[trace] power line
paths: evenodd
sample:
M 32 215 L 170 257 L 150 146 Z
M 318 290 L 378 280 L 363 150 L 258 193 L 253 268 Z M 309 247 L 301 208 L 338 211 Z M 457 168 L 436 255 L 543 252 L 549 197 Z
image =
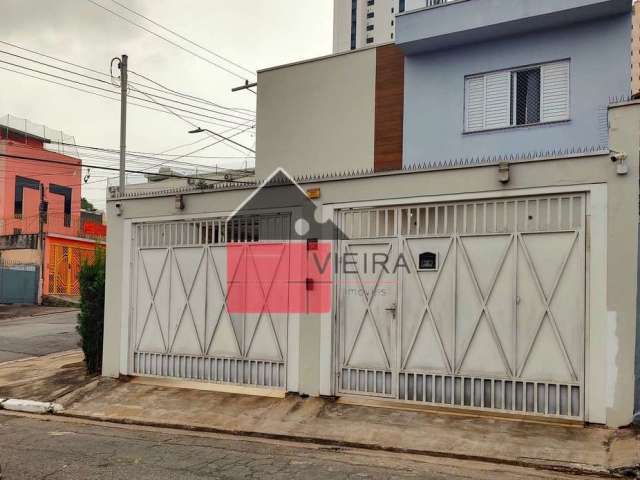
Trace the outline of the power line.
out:
M 178 155 L 172 155 L 169 159 L 154 157 L 146 155 L 142 152 L 127 152 L 127 154 L 134 157 L 147 158 L 154 160 L 158 160 L 160 164 L 152 164 L 133 159 L 134 162 L 148 165 L 152 168 L 159 165 L 174 164 L 181 164 L 193 167 L 202 168 L 213 168 L 206 165 L 187 162 L 183 162 L 177 161 L 181 158 L 185 158 L 192 157 L 192 153 L 199 152 L 222 142 L 220 140 L 189 153 Z M 61 83 L 20 72 L 0 66 L 0 70 L 3 70 L 62 86 L 107 99 L 119 102 L 119 100 L 114 98 Z M 86 146 L 62 142 L 50 141 L 53 143 L 83 149 L 83 148 L 103 151 L 116 154 L 118 150 Z M 251 156 L 235 157 L 215 157 L 203 156 L 192 158 L 213 159 L 245 159 L 256 158 Z M 143 108 L 164 113 L 170 113 L 163 110 L 153 108 L 131 102 L 130 104 Z M 165 152 L 178 148 L 195 144 L 206 140 L 206 137 L 195 142 L 181 145 L 165 150 Z M 230 136 L 235 136 L 254 128 L 254 124 Z M 93 158 L 85 153 L 81 155 L 96 159 L 105 159 L 112 160 L 112 158 L 99 157 L 93 156 Z M 234 127 L 224 132 L 233 131 L 240 127 Z M 211 122 L 201 121 L 204 123 L 209 123 L 220 126 L 222 125 Z M 164 152 L 157 154 L 167 156 Z M 216 165 L 216 169 L 221 168 Z
M 3 60 L 0 60 L 0 63 L 3 63 L 37 73 L 80 85 L 109 93 L 116 93 L 111 90 L 64 77 L 28 67 Z M 244 125 L 244 123 L 234 121 L 223 118 L 215 117 L 201 113 L 188 110 L 179 107 L 171 106 L 161 103 L 152 98 L 151 98 L 151 103 L 155 103 L 157 105 L 165 107 L 169 107 L 175 110 L 186 113 L 231 124 Z M 147 102 L 150 102 L 149 100 L 139 97 L 132 96 L 131 98 Z M 135 90 L 148 96 L 150 95 L 140 90 Z
M 81 150 L 86 149 L 91 151 L 93 153 L 79 152 L 69 155 L 65 152 L 57 152 L 50 150 L 54 153 L 60 153 L 68 156 L 80 158 L 88 158 L 113 162 L 118 159 L 113 156 L 103 155 L 94 152 L 104 153 L 114 155 L 118 153 L 118 151 L 113 149 L 104 149 L 99 147 L 76 145 L 77 144 L 62 142 L 52 141 L 49 143 L 53 144 L 73 147 Z M 147 156 L 139 156 L 142 158 L 154 160 L 162 162 L 175 164 L 179 166 L 184 165 L 188 167 L 206 169 L 214 171 L 213 167 L 201 164 L 186 162 L 182 162 L 176 159 L 171 158 L 167 160 L 162 158 Z M 138 159 L 138 156 L 133 155 L 133 158 L 130 158 L 130 162 L 153 167 L 158 164 Z M 24 148 L 27 149 L 38 150 L 36 147 L 25 145 Z M 218 169 L 217 165 L 215 168 Z
M 160 163 L 151 163 L 147 161 L 139 160 L 136 158 L 130 159 L 130 162 L 147 166 L 142 170 L 145 172 L 152 168 L 167 164 L 178 164 L 178 169 L 182 165 L 186 165 L 192 168 L 207 170 L 203 173 L 216 173 L 219 171 L 226 171 L 233 172 L 245 169 L 220 167 L 217 165 L 211 166 L 200 164 L 185 162 L 181 162 L 176 159 L 162 159 L 155 157 L 142 157 L 160 161 Z M 91 149 L 91 153 L 82 153 L 78 152 L 71 157 L 80 159 L 89 158 L 96 160 L 102 160 L 108 162 L 119 160 L 113 156 L 105 155 L 98 153 L 93 153 L 96 150 L 112 155 L 118 152 L 113 150 L 103 149 L 96 147 L 85 146 L 81 148 Z M 71 166 L 75 170 L 83 165 L 68 163 L 66 170 L 69 170 Z M 77 145 L 61 142 L 51 142 L 56 144 L 67 145 L 75 147 Z M 195 151 L 206 149 L 219 142 L 214 142 L 214 144 L 207 145 Z M 24 149 L 38 150 L 37 148 L 25 145 Z M 237 132 L 237 135 L 243 132 Z M 188 154 L 184 154 L 186 157 Z
M 238 156 L 234 157 L 224 156 L 197 156 L 189 154 L 173 154 L 175 155 L 166 154 L 162 152 L 158 153 L 127 151 L 127 155 L 136 158 L 141 158 L 155 160 L 170 161 L 191 166 L 204 166 L 200 164 L 178 161 L 179 158 L 196 158 L 206 160 L 227 159 L 231 160 L 235 159 L 242 160 L 256 157 L 250 156 Z M 65 142 L 51 141 L 52 144 L 74 147 L 80 149 L 84 149 L 116 154 L 120 151 L 113 148 L 109 148 L 94 146 L 90 146 Z M 197 142 L 178 146 L 181 147 L 196 144 L 208 139 L 207 136 Z M 177 158 L 161 158 L 161 156 L 175 157 Z M 209 148 L 210 144 L 202 148 L 204 149 Z M 171 149 L 177 148 L 176 146 Z
M 155 88 L 150 86 L 141 84 L 136 82 L 129 82 L 156 91 L 164 91 L 171 92 L 175 95 L 227 110 L 240 112 L 248 112 L 248 114 L 255 114 L 255 111 L 248 109 L 236 107 L 229 107 L 192 95 L 173 90 L 143 75 L 130 71 L 131 72 L 163 88 L 161 89 Z M 96 74 L 111 78 L 110 74 L 59 58 L 12 43 L 0 40 L 0 44 L 4 44 L 16 49 L 21 50 L 56 61 L 57 62 L 70 65 Z
M 192 154 L 203 150 L 209 148 L 222 142 L 224 140 L 218 140 L 214 142 L 203 147 L 193 151 L 186 155 L 188 155 Z M 235 133 L 229 137 L 233 137 L 241 134 L 253 127 L 247 127 L 246 129 Z M 165 162 L 157 165 L 155 166 L 158 167 L 164 165 L 169 162 Z M 224 132 L 222 133 L 226 133 L 228 132 Z M 181 158 L 183 157 L 179 157 L 177 158 Z
M 103 80 L 97 78 L 43 62 L 23 56 L 11 53 L 0 49 L 0 53 L 38 64 L 50 68 L 58 70 L 103 84 L 106 84 L 113 87 L 114 85 L 110 82 Z M 172 102 L 213 113 L 226 116 L 243 120 L 249 120 L 249 118 L 243 116 L 243 117 L 195 105 L 158 95 L 154 95 L 155 98 L 160 98 L 160 99 Z M 4 63 L 22 68 L 28 69 L 33 71 L 37 71 L 18 64 L 14 64 L 10 62 L 2 61 Z M 100 88 L 92 85 L 81 83 L 83 85 L 92 88 L 100 89 Z M 38 71 L 39 73 L 47 75 L 53 75 L 47 72 Z M 65 79 L 68 81 L 76 82 L 76 80 L 70 79 Z M 198 112 L 190 112 L 199 115 L 204 115 Z M 149 101 L 138 97 L 138 100 Z M 224 119 L 219 119 L 222 121 L 228 121 Z M 106 90 L 110 92 L 112 90 Z
M 241 113 L 245 112 L 249 115 L 255 116 L 255 111 L 248 109 L 236 107 L 227 107 L 205 99 L 180 92 L 172 89 L 146 76 L 132 70 L 129 70 L 129 72 L 150 82 L 161 87 L 161 89 L 156 88 L 136 82 L 129 82 L 152 90 L 158 91 L 169 92 L 177 96 L 190 99 L 214 106 L 224 109 L 234 111 Z
M 43 81 L 49 83 L 61 86 L 78 91 L 117 102 L 119 103 L 120 99 L 90 91 L 70 85 L 43 78 L 23 72 L 4 67 L 0 67 L 0 70 L 3 70 L 31 78 Z M 152 107 L 132 102 L 128 104 L 141 108 L 166 114 L 171 114 L 165 110 Z M 201 119 L 188 116 L 184 117 L 199 121 L 202 123 L 225 127 L 229 126 L 208 120 Z M 68 81 L 73 82 L 73 80 L 69 80 L 62 77 L 56 77 Z M 20 68 L 27 68 L 25 67 L 17 66 Z M 52 74 L 42 73 L 46 75 L 50 75 Z M 108 93 L 116 93 L 110 91 Z M 96 88 L 95 86 L 90 88 Z
M 88 79 L 101 83 L 107 84 L 113 86 L 111 82 L 80 73 L 44 62 L 43 62 L 20 55 L 2 50 L 0 50 L 0 53 L 14 57 L 41 65 L 59 70 Z
M 147 32 L 184 51 L 236 77 L 244 81 L 246 78 L 221 65 L 196 53 L 173 41 L 145 27 L 110 9 L 100 4 L 93 0 L 87 0 L 87 1 L 121 19 L 130 24 Z
M 245 116 L 239 116 L 214 110 L 204 107 L 200 107 L 200 106 L 164 97 L 146 92 L 142 92 L 142 90 L 135 89 L 139 92 L 144 93 L 149 96 L 166 100 L 193 108 L 195 108 L 222 115 L 242 120 L 251 120 L 253 119 Z
M 109 74 L 84 66 L 77 64 L 49 55 L 33 50 L 8 42 L 0 40 L 0 43 L 10 46 L 17 49 L 22 50 L 62 63 L 68 64 L 78 68 L 111 78 Z
M 173 178 L 188 179 L 186 180 L 209 181 L 223 183 L 236 183 L 241 184 L 254 185 L 256 182 L 243 182 L 235 180 L 226 180 L 212 179 L 200 177 L 165 173 L 162 173 L 157 175 L 159 176 Z M 64 162 L 55 160 L 3 153 L 0 156 L 1 157 L 20 159 L 55 164 L 59 164 L 69 166 L 74 166 Z M 120 169 L 116 167 L 110 167 L 98 165 L 92 165 L 84 164 L 78 166 L 100 170 L 116 171 L 120 171 Z M 133 170 L 124 170 L 128 173 L 146 175 L 148 172 Z
M 84 153 L 78 155 L 78 158 L 85 159 L 101 160 L 105 162 L 104 164 L 113 164 L 118 158 L 114 156 L 108 156 L 92 153 Z M 199 169 L 202 171 L 213 171 L 211 166 L 178 162 L 174 162 L 170 164 L 174 168 L 188 170 Z M 127 155 L 127 162 L 136 166 L 142 166 L 151 168 L 155 167 L 157 163 L 131 158 Z M 173 161 L 169 161 L 168 163 Z
M 229 63 L 230 64 L 235 66 L 247 73 L 255 77 L 255 71 L 250 70 L 222 56 L 203 46 L 176 32 L 145 16 L 129 8 L 121 3 L 115 0 L 110 0 L 114 3 L 118 5 L 122 8 L 136 15 L 161 28 L 166 31 L 199 48 L 206 51 L 216 57 Z
M 143 94 L 148 96 L 153 102 L 166 108 L 178 118 L 182 120 L 192 126 L 197 127 L 199 126 L 172 111 L 175 110 L 181 110 L 178 108 L 169 108 L 167 105 L 161 104 L 155 101 L 152 96 L 144 92 L 131 88 Z M 255 150 L 245 146 L 221 134 L 214 132 L 209 132 L 209 133 L 217 136 L 227 141 L 247 150 L 255 153 Z

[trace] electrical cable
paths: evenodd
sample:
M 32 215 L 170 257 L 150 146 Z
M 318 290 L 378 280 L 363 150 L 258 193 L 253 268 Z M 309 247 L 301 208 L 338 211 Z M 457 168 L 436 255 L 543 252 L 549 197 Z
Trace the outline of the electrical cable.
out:
M 100 4 L 93 0 L 86 0 L 90 3 L 106 11 L 130 24 L 147 32 L 184 51 L 236 77 L 244 81 L 246 78 L 219 64 L 198 54 L 175 42 L 155 32 L 112 10 Z
M 112 90 L 107 89 L 93 85 L 46 72 L 10 62 L 4 60 L 0 60 L 0 63 L 6 64 L 23 69 L 62 80 L 109 93 L 117 93 Z M 154 103 L 160 106 L 173 108 L 172 109 L 190 114 L 231 124 L 243 125 L 243 123 L 223 118 L 215 117 L 201 113 L 188 110 L 179 107 L 171 106 L 161 103 L 150 97 L 151 101 L 141 97 L 130 96 L 130 98 L 146 102 Z M 148 96 L 150 95 L 145 92 L 135 89 L 135 90 Z
M 248 69 L 237 63 L 222 56 L 182 35 L 143 15 L 115 0 L 110 0 L 114 3 L 133 14 L 138 16 L 174 35 L 191 44 L 232 65 L 255 77 L 255 71 Z
M 166 105 L 157 102 L 148 94 L 144 92 L 138 91 L 140 90 L 132 89 L 147 96 L 156 104 L 164 107 L 178 118 L 182 120 L 190 125 L 194 127 L 199 128 L 199 126 L 181 116 L 172 110 L 181 110 L 178 108 L 171 108 Z M 214 132 L 206 130 L 207 133 L 217 136 L 231 143 L 254 153 L 255 153 L 255 150 L 245 146 L 221 134 Z
M 256 182 L 241 182 L 234 180 L 226 180 L 211 179 L 193 176 L 169 174 L 162 173 L 157 175 L 161 176 L 173 178 L 188 179 L 200 181 L 210 181 L 222 183 L 235 183 L 252 185 Z M 74 166 L 62 161 L 17 155 L 2 153 L 0 157 L 12 158 L 40 162 L 70 166 Z M 117 171 L 121 170 L 117 167 L 111 167 L 96 165 L 83 164 L 78 166 L 100 170 Z M 140 174 L 144 175 L 148 173 L 143 171 L 135 170 L 125 170 L 126 173 Z
M 10 72 L 49 83 L 61 86 L 88 94 L 117 102 L 121 102 L 119 98 L 111 97 L 99 93 L 93 92 L 77 87 L 54 81 L 49 79 L 43 78 L 23 72 L 0 66 L 0 70 L 2 70 Z M 129 102 L 127 104 L 148 110 L 158 112 L 165 114 L 171 114 L 165 110 L 133 102 Z M 225 125 L 208 120 L 200 119 L 188 116 L 183 117 L 199 121 L 204 124 L 208 124 L 223 127 L 227 127 L 230 125 Z M 113 94 L 117 92 L 109 92 Z
M 229 107 L 192 95 L 173 90 L 141 74 L 129 70 L 129 72 L 139 76 L 163 88 L 161 89 L 130 81 L 130 82 L 155 91 L 166 91 L 180 97 L 186 98 L 206 104 L 215 106 L 226 110 L 235 111 L 240 113 L 244 112 L 255 115 L 255 111 L 253 110 L 237 107 Z M 100 75 L 111 78 L 110 74 L 75 63 L 34 50 L 8 42 L 0 40 L 0 44 L 6 45 L 16 49 L 25 51 L 46 58 Z

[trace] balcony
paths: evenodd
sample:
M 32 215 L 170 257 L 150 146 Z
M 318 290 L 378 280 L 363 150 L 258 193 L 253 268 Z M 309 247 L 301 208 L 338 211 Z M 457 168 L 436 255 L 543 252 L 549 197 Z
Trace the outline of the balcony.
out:
M 396 25 L 396 44 L 408 54 L 413 54 L 449 48 L 491 40 L 512 35 L 528 33 L 534 31 L 561 27 L 573 24 L 631 12 L 632 0 L 456 0 L 445 3 L 436 4 L 417 10 L 413 10 L 397 16 Z

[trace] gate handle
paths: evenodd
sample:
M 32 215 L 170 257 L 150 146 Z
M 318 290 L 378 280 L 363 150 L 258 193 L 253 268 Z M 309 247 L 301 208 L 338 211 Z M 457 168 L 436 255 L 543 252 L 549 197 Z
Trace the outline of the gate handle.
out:
M 397 308 L 397 304 L 395 303 L 393 303 L 391 307 L 385 309 L 386 311 L 390 311 L 392 314 L 392 318 L 394 319 L 396 318 Z

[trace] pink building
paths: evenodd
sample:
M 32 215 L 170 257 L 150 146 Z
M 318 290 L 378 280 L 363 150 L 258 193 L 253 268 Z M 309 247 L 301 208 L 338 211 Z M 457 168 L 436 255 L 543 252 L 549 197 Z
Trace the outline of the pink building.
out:
M 33 132 L 33 128 L 18 129 L 14 126 L 0 125 L 0 236 L 24 235 L 36 236 L 39 231 L 39 218 L 40 198 L 42 194 L 47 209 L 46 222 L 44 226 L 45 237 L 44 276 L 43 293 L 48 294 L 76 295 L 80 292 L 77 276 L 82 260 L 93 256 L 97 243 L 102 243 L 104 236 L 104 228 L 101 223 L 96 225 L 94 220 L 90 223 L 86 222 L 81 214 L 82 163 L 80 159 L 45 148 L 51 141 L 47 136 L 48 129 L 41 127 L 42 135 Z M 2 251 L 2 256 L 5 260 L 40 263 L 40 253 L 32 247 Z
M 46 232 L 73 236 L 77 234 L 74 228 L 74 217 L 79 218 L 80 212 L 82 165 L 81 160 L 45 149 L 44 145 L 49 140 L 11 128 L 0 128 L 0 213 L 0 217 L 4 222 L 3 234 L 22 233 L 38 233 L 38 214 L 41 185 L 44 191 L 44 198 L 48 205 L 49 218 Z

